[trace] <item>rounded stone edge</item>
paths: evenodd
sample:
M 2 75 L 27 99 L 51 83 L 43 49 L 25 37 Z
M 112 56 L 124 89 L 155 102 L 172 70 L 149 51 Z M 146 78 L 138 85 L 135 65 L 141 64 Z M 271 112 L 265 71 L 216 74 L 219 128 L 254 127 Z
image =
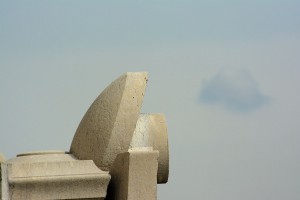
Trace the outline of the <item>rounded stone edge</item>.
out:
M 105 88 L 97 98 L 93 102 L 83 117 L 76 131 L 71 144 L 70 151 L 77 159 L 89 159 L 93 160 L 97 166 L 104 170 L 109 170 L 117 154 L 127 151 L 129 146 L 142 105 L 148 80 L 148 72 L 127 72 L 122 75 Z M 118 92 L 123 87 L 119 102 L 114 102 L 114 104 L 118 103 L 118 108 L 115 112 L 112 119 L 115 120 L 109 127 L 103 128 L 109 130 L 109 132 L 104 131 L 100 137 L 100 135 L 96 136 L 95 129 L 98 135 L 100 133 L 97 129 L 101 129 L 98 124 L 96 126 L 90 123 L 96 123 L 99 116 L 103 115 L 103 113 L 96 113 L 101 110 L 95 107 L 100 106 L 101 101 L 106 102 L 114 96 L 114 92 Z M 121 143 L 120 141 L 114 142 L 114 140 L 121 137 L 117 137 L 118 133 L 122 133 L 120 125 L 123 123 L 126 127 L 125 139 Z M 99 147 L 98 140 L 105 144 Z M 95 135 L 90 137 L 86 137 L 88 131 L 89 135 Z M 120 146 L 115 146 L 115 143 L 123 144 Z M 97 139 L 91 140 L 89 139 L 94 137 Z M 128 104 L 129 99 L 132 103 Z M 97 148 L 92 148 L 93 146 L 97 146 Z M 127 112 L 128 109 L 132 112 Z M 133 97 L 134 101 L 131 101 Z
M 159 113 L 151 114 L 140 114 L 136 127 L 135 132 L 132 139 L 130 147 L 132 149 L 144 147 L 153 147 L 153 150 L 158 150 L 159 152 L 158 162 L 157 183 L 163 184 L 168 182 L 169 174 L 169 152 L 168 135 L 166 119 L 164 114 Z
M 69 152 L 60 150 L 46 150 L 44 151 L 34 151 L 26 152 L 18 154 L 17 155 L 16 157 L 28 156 L 37 155 L 41 155 L 56 154 L 69 154 Z

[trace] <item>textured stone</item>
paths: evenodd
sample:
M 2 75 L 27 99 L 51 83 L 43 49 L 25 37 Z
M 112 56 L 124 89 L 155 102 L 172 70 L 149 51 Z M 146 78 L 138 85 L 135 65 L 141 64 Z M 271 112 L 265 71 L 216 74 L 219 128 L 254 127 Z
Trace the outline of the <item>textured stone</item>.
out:
M 2 164 L 3 180 L 2 184 L 3 188 L 3 199 L 7 200 L 22 199 L 72 199 L 97 198 L 104 198 L 106 195 L 107 187 L 110 180 L 110 175 L 106 172 L 102 171 L 96 166 L 92 160 L 78 160 L 73 156 L 69 154 L 48 154 L 36 153 L 34 154 L 28 154 L 9 160 Z
M 2 181 L 2 172 L 1 167 L 3 162 L 4 163 L 5 162 L 5 158 L 3 154 L 0 152 L 0 199 L 2 199 L 2 183 L 1 185 Z
M 88 110 L 82 120 L 76 132 L 71 145 L 70 152 L 79 159 L 89 160 L 93 160 L 97 166 L 104 170 L 109 170 L 117 155 L 128 150 L 135 128 L 139 115 L 142 104 L 146 86 L 147 78 L 147 73 L 126 73 L 108 86 L 93 103 Z
M 44 151 L 34 151 L 22 153 L 18 154 L 17 157 L 27 156 L 38 155 L 42 155 L 41 159 L 42 158 L 48 158 L 44 156 L 47 154 L 55 154 L 53 155 L 61 154 L 68 154 L 68 152 L 59 150 L 46 150 Z M 26 157 L 27 160 L 30 157 Z M 54 156 L 52 155 L 51 155 L 52 158 Z M 20 160 L 19 158 L 18 160 Z
M 119 154 L 116 159 L 110 172 L 112 177 L 109 187 L 108 192 L 107 200 L 157 200 L 157 181 L 156 177 L 158 166 L 158 151 L 155 151 L 151 148 L 135 148 L 127 152 Z
M 4 162 L 5 162 L 5 157 L 0 151 L 0 164 Z
M 165 183 L 168 181 L 169 171 L 169 158 L 168 137 L 166 120 L 163 114 L 141 114 L 138 120 L 136 127 L 130 146 L 130 148 L 143 147 L 153 147 L 153 149 L 159 151 L 158 165 L 157 182 L 160 183 Z
M 140 114 L 147 81 L 147 73 L 126 73 L 110 84 L 95 100 L 86 113 L 79 125 L 72 141 L 70 152 L 60 151 L 37 151 L 18 154 L 16 158 L 6 160 L 0 153 L 0 199 L 5 200 L 25 199 L 32 200 L 56 199 L 117 200 L 157 200 L 157 183 L 167 183 L 169 173 L 169 154 L 167 129 L 165 117 L 161 114 Z

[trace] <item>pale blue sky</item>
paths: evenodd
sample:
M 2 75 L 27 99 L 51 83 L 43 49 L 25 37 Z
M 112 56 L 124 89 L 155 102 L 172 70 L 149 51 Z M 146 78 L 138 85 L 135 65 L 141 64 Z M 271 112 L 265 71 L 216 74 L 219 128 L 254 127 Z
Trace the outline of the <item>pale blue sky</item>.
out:
M 126 71 L 148 71 L 150 76 L 143 108 L 143 112 L 165 112 L 168 123 L 171 159 L 170 164 L 170 179 L 168 184 L 159 186 L 158 199 L 255 200 L 300 200 L 300 171 L 300 110 L 299 106 L 300 98 L 300 1 L 283 0 L 247 1 L 236 0 L 224 1 L 71 1 L 16 1 L 0 0 L 0 151 L 10 158 L 19 153 L 32 150 L 55 149 L 68 150 L 74 133 L 87 108 L 102 90 L 112 81 Z M 213 99 L 202 101 L 200 97 L 207 94 L 215 94 Z

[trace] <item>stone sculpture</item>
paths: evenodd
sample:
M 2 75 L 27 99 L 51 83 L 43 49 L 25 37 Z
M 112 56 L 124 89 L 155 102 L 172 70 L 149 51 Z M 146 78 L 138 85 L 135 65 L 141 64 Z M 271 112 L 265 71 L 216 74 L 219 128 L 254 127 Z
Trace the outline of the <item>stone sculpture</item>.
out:
M 69 152 L 61 151 L 43 151 L 18 154 L 16 158 L 6 160 L 0 153 L 1 174 L 0 178 L 1 183 L 0 196 L 2 200 L 29 199 L 76 199 L 141 200 L 156 200 L 157 183 L 167 183 L 169 174 L 169 162 L 168 141 L 166 121 L 162 114 L 140 114 L 147 81 L 147 73 L 137 73 L 125 73 L 109 85 L 95 100 L 86 113 L 79 125 L 73 139 Z

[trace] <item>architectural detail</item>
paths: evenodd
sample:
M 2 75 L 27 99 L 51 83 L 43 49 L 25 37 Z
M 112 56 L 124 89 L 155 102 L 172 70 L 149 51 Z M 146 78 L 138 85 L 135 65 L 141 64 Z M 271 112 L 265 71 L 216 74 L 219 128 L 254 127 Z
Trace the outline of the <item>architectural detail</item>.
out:
M 7 160 L 0 154 L 0 187 L 0 199 L 4 200 L 27 199 L 76 199 L 141 200 L 156 200 L 157 183 L 167 183 L 169 174 L 169 157 L 167 127 L 165 117 L 161 114 L 140 114 L 142 104 L 145 92 L 147 80 L 147 72 L 125 73 L 109 85 L 95 100 L 86 113 L 79 125 L 73 139 L 69 152 L 61 151 L 41 151 L 18 154 L 17 157 Z
M 145 93 L 147 78 L 147 73 L 126 73 L 112 83 L 101 93 L 88 110 L 80 123 L 73 139 L 70 151 L 73 155 L 80 159 L 89 159 L 93 160 L 97 166 L 104 170 L 109 170 L 117 154 L 128 151 L 131 140 L 139 115 Z
M 168 140 L 166 120 L 163 114 L 141 114 L 138 119 L 136 127 L 130 146 L 130 148 L 143 147 L 151 147 L 159 152 L 158 163 L 157 183 L 165 183 L 168 181 L 169 171 L 169 157 Z
M 78 160 L 72 155 L 63 153 L 43 154 L 42 152 L 39 154 L 29 154 L 8 160 L 3 167 L 3 174 L 6 174 L 7 178 L 3 185 L 3 199 L 67 199 L 94 198 L 105 197 L 108 184 L 111 176 L 108 173 L 101 170 L 96 166 L 92 160 Z
M 151 148 L 136 148 L 124 153 L 120 153 L 115 160 L 110 172 L 112 175 L 112 179 L 107 199 L 114 200 L 152 200 L 156 199 L 157 179 L 156 180 L 158 166 L 157 161 L 159 153 Z

